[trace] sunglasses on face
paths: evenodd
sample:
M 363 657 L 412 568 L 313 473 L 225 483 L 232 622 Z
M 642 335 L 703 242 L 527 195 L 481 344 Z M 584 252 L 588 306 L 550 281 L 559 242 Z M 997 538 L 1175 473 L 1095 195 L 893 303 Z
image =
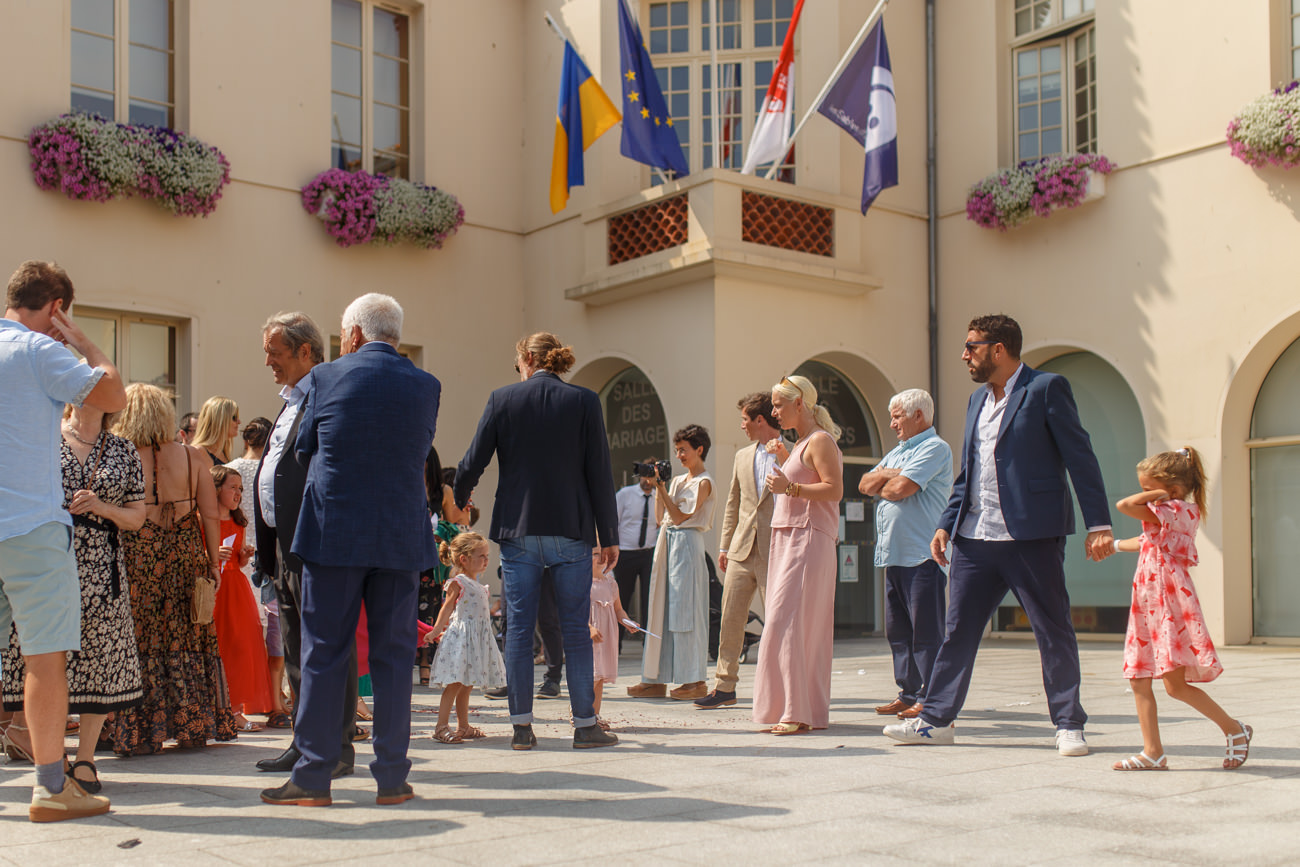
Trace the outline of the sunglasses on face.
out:
M 964 343 L 964 348 L 965 352 L 970 353 L 974 352 L 975 347 L 985 345 L 994 345 L 998 343 L 998 341 L 990 340 L 980 340 L 978 341 L 968 341 Z

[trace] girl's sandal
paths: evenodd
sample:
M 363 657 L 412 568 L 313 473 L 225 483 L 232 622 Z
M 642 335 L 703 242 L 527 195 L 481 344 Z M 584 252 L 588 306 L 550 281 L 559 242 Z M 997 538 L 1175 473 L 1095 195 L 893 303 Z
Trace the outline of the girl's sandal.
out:
M 1238 721 L 1241 730 L 1237 733 L 1226 736 L 1226 753 L 1222 768 L 1230 770 L 1236 769 L 1244 765 L 1248 757 L 1250 745 L 1253 735 L 1253 730 L 1250 726 Z
M 771 734 L 779 736 L 799 734 L 806 732 L 811 732 L 811 726 L 802 723 L 790 722 L 781 722 L 772 727 L 769 731 Z
M 433 739 L 441 743 L 453 745 L 463 743 L 462 739 L 460 735 L 449 728 L 437 728 L 433 735 Z
M 1167 771 L 1168 767 L 1166 756 L 1162 754 L 1157 758 L 1152 758 L 1144 752 L 1137 754 L 1112 765 L 1112 769 L 1118 771 Z
M 76 782 L 88 794 L 98 794 L 102 789 L 102 784 L 99 778 L 96 765 L 91 761 L 76 761 L 65 767 L 65 775 Z M 78 768 L 87 768 L 91 775 L 91 779 L 85 779 L 75 775 Z
M 487 737 L 482 729 L 474 726 L 466 726 L 457 729 L 455 733 L 461 740 L 476 739 L 481 739 Z

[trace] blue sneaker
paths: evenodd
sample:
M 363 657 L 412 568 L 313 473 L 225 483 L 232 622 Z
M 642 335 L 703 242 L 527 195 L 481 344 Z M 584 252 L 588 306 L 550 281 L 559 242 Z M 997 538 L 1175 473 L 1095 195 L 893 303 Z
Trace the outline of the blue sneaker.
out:
M 887 725 L 883 728 L 883 734 L 896 741 L 907 744 L 936 745 L 950 745 L 954 744 L 955 723 L 944 727 L 933 726 L 918 717 L 905 720 L 899 723 Z

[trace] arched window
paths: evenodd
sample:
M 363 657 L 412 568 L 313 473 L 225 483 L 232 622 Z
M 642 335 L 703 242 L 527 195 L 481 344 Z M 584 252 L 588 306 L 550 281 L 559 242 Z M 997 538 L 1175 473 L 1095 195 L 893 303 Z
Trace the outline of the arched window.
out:
M 1254 634 L 1258 636 L 1300 637 L 1300 581 L 1296 580 L 1294 542 L 1300 534 L 1300 354 L 1300 340 L 1295 341 L 1278 357 L 1259 390 L 1252 415 L 1249 446 L 1251 457 L 1251 508 L 1252 526 Z
M 667 428 L 666 416 L 655 387 L 639 368 L 631 366 L 616 375 L 599 391 L 608 436 L 611 458 L 611 469 L 616 488 L 633 483 L 632 464 L 649 458 L 666 459 L 670 456 L 670 433 Z

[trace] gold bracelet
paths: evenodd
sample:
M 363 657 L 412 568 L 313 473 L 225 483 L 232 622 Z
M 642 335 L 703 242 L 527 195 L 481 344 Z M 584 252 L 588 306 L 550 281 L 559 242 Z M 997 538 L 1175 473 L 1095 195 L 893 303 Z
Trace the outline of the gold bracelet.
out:
M 794 483 L 793 488 L 794 486 L 794 491 L 793 496 L 797 498 L 801 496 L 801 485 L 798 483 Z

